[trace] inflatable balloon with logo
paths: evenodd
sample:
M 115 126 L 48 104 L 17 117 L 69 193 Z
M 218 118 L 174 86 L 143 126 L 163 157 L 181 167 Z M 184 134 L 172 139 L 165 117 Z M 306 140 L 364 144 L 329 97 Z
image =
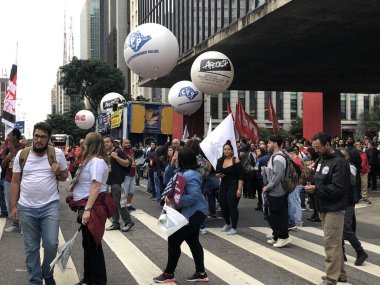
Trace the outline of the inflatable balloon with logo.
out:
M 179 55 L 179 47 L 177 39 L 171 31 L 162 25 L 154 23 L 146 23 L 137 27 L 128 35 L 124 44 L 124 56 L 127 66 L 134 72 L 140 76 L 146 78 L 159 78 L 168 74 L 176 65 Z
M 228 57 L 222 53 L 215 51 L 210 51 L 199 55 L 193 63 L 191 70 L 191 77 L 192 81 L 197 88 L 202 92 L 206 94 L 212 95 L 216 95 L 228 89 L 232 82 L 234 77 L 234 69 L 232 63 Z
M 77 113 L 75 116 L 75 122 L 78 128 L 83 129 L 89 129 L 93 126 L 95 122 L 95 118 L 92 112 L 88 110 L 82 110 L 78 112 Z
M 201 107 L 203 100 L 203 95 L 194 85 L 191 81 L 180 81 L 173 85 L 169 92 L 168 97 L 168 102 L 174 107 L 174 111 L 180 114 L 185 115 L 190 115 L 194 113 Z
M 100 103 L 100 108 L 102 112 L 112 112 L 114 103 L 115 104 L 121 104 L 126 102 L 125 98 L 121 95 L 117 93 L 113 92 L 106 94 L 102 99 Z

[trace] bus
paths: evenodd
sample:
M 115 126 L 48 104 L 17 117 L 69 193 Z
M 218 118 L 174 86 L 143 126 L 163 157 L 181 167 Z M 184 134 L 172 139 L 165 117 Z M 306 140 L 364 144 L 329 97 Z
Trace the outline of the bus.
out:
M 69 148 L 74 145 L 74 140 L 72 135 L 62 134 L 54 134 L 52 135 L 51 136 L 51 143 L 56 147 L 60 148 L 66 155 Z

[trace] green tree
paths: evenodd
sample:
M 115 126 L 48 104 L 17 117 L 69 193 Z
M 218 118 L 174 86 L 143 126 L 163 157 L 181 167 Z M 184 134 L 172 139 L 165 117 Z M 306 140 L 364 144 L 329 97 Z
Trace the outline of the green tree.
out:
M 297 118 L 291 121 L 291 127 L 289 131 L 290 135 L 296 138 L 302 138 L 303 136 L 303 118 L 299 117 L 295 117 Z
M 74 100 L 79 97 L 81 99 L 87 98 L 93 111 L 97 113 L 101 100 L 107 93 L 114 92 L 118 93 L 124 96 L 127 101 L 131 99 L 129 94 L 126 93 L 125 88 L 125 79 L 121 71 L 117 68 L 112 67 L 102 61 L 90 59 L 91 60 L 80 60 L 73 56 L 73 60 L 68 64 L 60 67 L 60 79 L 58 83 L 60 85 L 64 88 L 66 94 Z
M 379 94 L 375 96 L 374 100 L 374 104 L 372 108 L 368 111 L 363 111 L 359 116 L 359 122 L 357 127 L 355 130 L 355 139 L 362 139 L 365 134 L 367 133 L 376 135 L 380 130 L 380 94 Z
M 78 103 L 72 103 L 70 111 L 63 114 L 49 114 L 46 122 L 49 123 L 53 130 L 53 134 L 65 134 L 72 135 L 75 143 L 79 143 L 80 139 L 85 137 L 86 134 L 90 132 L 95 130 L 95 127 L 85 130 L 78 128 L 75 123 L 75 117 L 76 113 L 84 108 L 84 102 L 80 102 Z

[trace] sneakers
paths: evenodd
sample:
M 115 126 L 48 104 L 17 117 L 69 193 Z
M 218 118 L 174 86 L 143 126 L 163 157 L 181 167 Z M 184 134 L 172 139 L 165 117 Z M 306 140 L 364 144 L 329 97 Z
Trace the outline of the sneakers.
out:
M 16 232 L 20 231 L 20 228 L 17 226 L 11 225 L 11 226 L 5 229 L 4 228 L 4 232 L 8 232 L 8 233 L 12 232 Z
M 120 226 L 112 225 L 108 227 L 105 229 L 108 231 L 116 230 L 120 230 Z
M 221 229 L 222 232 L 226 232 L 230 230 L 232 227 L 233 226 L 225 224 Z
M 371 204 L 371 201 L 366 198 L 363 198 L 362 201 L 367 204 Z
M 231 228 L 228 232 L 227 230 L 227 235 L 235 235 L 237 232 L 237 230 L 233 228 Z
M 337 283 L 336 281 L 328 279 L 326 276 L 323 276 L 322 279 L 323 281 L 318 285 L 336 285 Z
M 302 224 L 293 224 L 289 226 L 288 229 L 289 230 L 297 230 L 297 229 L 302 227 Z
M 170 283 L 175 282 L 174 274 L 168 274 L 164 272 L 162 274 L 152 279 L 156 283 Z
M 207 232 L 206 228 L 202 228 L 204 229 L 200 229 L 199 233 L 200 231 L 200 234 L 205 235 L 203 234 L 207 234 Z
M 366 252 L 362 251 L 361 251 L 357 253 L 357 257 L 354 264 L 357 266 L 361 266 L 368 257 L 368 254 Z
M 271 244 L 275 244 L 277 241 L 272 238 L 271 238 L 267 240 L 267 243 Z
M 134 222 L 130 222 L 124 226 L 121 230 L 123 231 L 121 232 L 128 232 L 135 224 Z
M 338 277 L 338 282 L 347 283 L 348 279 L 347 281 L 347 275 L 345 274 L 340 274 L 339 279 Z
M 281 239 L 279 238 L 276 243 L 273 244 L 273 246 L 277 248 L 281 248 L 285 246 L 291 242 L 291 238 L 289 237 L 285 239 Z
M 186 277 L 186 281 L 191 282 L 209 282 L 209 279 L 206 272 L 203 273 L 205 274 L 202 274 L 197 272 L 196 271 L 193 275 L 187 278 Z
M 131 205 L 126 207 L 129 212 L 134 211 L 137 209 L 135 208 Z
M 6 213 L 1 213 L 0 216 L 0 218 L 7 218 L 8 216 L 8 214 Z

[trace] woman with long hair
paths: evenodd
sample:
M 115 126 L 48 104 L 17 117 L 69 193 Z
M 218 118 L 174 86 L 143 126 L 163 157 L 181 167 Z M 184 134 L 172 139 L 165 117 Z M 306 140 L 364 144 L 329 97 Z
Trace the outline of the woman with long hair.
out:
M 237 226 L 239 214 L 238 205 L 243 189 L 243 173 L 240 161 L 234 154 L 231 142 L 227 140 L 223 147 L 223 153 L 222 157 L 218 159 L 216 169 L 216 176 L 221 179 L 219 194 L 219 202 L 225 222 L 225 224 L 221 230 L 229 235 L 233 235 L 237 233 Z
M 81 224 L 83 241 L 82 244 L 84 251 L 84 270 L 83 279 L 75 285 L 96 284 L 107 284 L 106 267 L 101 242 L 107 216 L 105 206 L 105 193 L 107 192 L 108 164 L 108 156 L 103 142 L 103 138 L 99 133 L 92 132 L 87 134 L 84 143 L 84 151 L 83 155 L 84 161 L 81 169 L 77 171 L 77 181 L 73 188 L 73 201 L 78 210 L 78 215 L 77 222 Z
M 181 244 L 185 241 L 189 246 L 192 253 L 195 264 L 195 273 L 185 280 L 192 282 L 208 282 L 209 280 L 205 271 L 204 264 L 204 255 L 203 248 L 199 241 L 199 232 L 201 223 L 205 220 L 208 210 L 207 202 L 201 192 L 201 178 L 199 174 L 196 170 L 198 166 L 195 154 L 191 150 L 183 149 L 179 151 L 178 157 L 179 171 L 186 181 L 184 192 L 179 203 L 181 212 L 190 223 L 169 236 L 168 241 L 168 259 L 166 268 L 162 274 L 152 279 L 157 283 L 166 283 L 175 281 L 174 274 L 181 252 Z M 165 198 L 167 206 L 173 203 L 171 199 Z

